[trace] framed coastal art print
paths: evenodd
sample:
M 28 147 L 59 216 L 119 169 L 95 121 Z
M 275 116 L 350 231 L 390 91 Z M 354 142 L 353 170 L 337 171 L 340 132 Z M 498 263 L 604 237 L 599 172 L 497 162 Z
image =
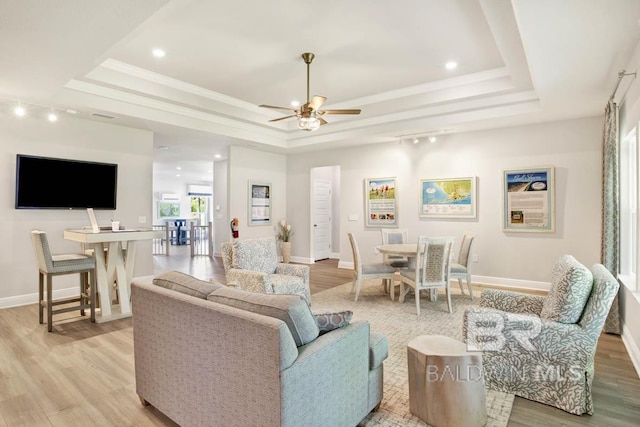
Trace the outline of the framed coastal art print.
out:
M 158 201 L 158 218 L 163 219 L 180 218 L 180 202 L 174 202 Z
M 476 218 L 476 177 L 462 177 L 458 178 L 428 179 L 422 179 L 419 184 L 420 194 L 420 209 L 419 216 L 425 218 Z
M 365 195 L 365 225 L 368 227 L 397 227 L 398 223 L 397 208 L 398 210 L 396 187 L 396 177 L 389 177 L 387 178 L 369 178 L 365 179 L 365 187 L 364 191 Z
M 267 183 L 256 182 L 250 181 L 248 191 L 248 225 L 267 225 L 271 224 L 271 184 Z
M 555 232 L 555 199 L 554 166 L 541 167 L 510 170 L 503 171 L 503 197 L 502 222 L 504 231 L 517 232 Z

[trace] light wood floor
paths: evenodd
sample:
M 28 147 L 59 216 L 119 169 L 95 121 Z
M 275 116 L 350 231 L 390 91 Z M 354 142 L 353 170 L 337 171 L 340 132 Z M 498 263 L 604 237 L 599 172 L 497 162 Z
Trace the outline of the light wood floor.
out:
M 45 325 L 38 325 L 37 304 L 0 310 L 0 426 L 176 426 L 173 422 L 151 406 L 142 407 L 135 393 L 135 375 L 133 357 L 132 319 L 123 319 L 101 324 L 92 324 L 74 313 L 58 316 L 52 333 L 48 333 Z M 595 411 L 594 416 L 574 416 L 557 409 L 517 397 L 508 426 L 623 426 L 640 425 L 640 382 L 619 336 L 602 334 L 596 356 L 596 372 L 593 388 Z M 213 278 L 224 283 L 224 277 L 221 260 L 202 257 L 190 259 L 185 249 L 184 256 L 154 257 L 154 273 L 172 269 L 182 271 L 204 279 Z M 315 293 L 349 281 L 352 271 L 337 268 L 337 260 L 328 260 L 311 265 L 311 292 Z M 474 294 L 479 295 L 483 287 L 475 286 Z

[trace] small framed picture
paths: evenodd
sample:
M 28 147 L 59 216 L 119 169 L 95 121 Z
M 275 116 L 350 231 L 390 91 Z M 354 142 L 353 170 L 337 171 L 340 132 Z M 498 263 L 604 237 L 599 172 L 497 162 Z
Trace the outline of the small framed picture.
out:
M 263 225 L 267 225 L 271 224 L 271 184 L 269 183 L 256 182 L 250 181 L 248 191 L 248 223 L 250 226 Z

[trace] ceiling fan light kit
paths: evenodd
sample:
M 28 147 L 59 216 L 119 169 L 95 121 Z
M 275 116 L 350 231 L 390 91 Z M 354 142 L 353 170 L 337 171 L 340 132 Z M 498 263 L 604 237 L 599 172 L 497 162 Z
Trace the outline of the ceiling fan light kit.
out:
M 310 65 L 315 56 L 313 53 L 305 52 L 301 56 L 307 66 L 307 94 L 306 103 L 302 105 L 297 109 L 286 107 L 275 106 L 262 104 L 258 107 L 285 110 L 293 113 L 293 114 L 270 120 L 269 122 L 279 121 L 288 118 L 297 117 L 298 121 L 297 125 L 299 129 L 306 131 L 312 131 L 316 130 L 322 125 L 328 122 L 321 117 L 325 114 L 360 114 L 361 109 L 347 109 L 319 110 L 327 98 L 322 96 L 315 95 L 310 100 Z

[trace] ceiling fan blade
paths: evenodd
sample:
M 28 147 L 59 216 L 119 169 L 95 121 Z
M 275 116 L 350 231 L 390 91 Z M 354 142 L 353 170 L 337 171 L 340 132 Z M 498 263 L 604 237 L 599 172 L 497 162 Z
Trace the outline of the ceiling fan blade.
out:
M 321 125 L 327 124 L 328 122 L 322 118 L 320 117 L 318 117 L 318 119 Z
M 331 110 L 326 110 L 318 111 L 318 113 L 322 115 L 325 114 L 351 114 L 356 115 L 361 113 L 361 109 L 335 109 Z
M 309 107 L 314 110 L 318 110 L 324 103 L 327 99 L 326 97 L 320 96 L 315 95 L 311 100 L 309 103 Z
M 274 106 L 270 105 L 265 105 L 263 104 L 258 106 L 264 108 L 278 109 L 282 110 L 291 111 L 297 112 L 297 110 L 293 108 L 289 107 Z
M 296 117 L 299 115 L 297 114 L 292 114 L 294 115 L 290 115 L 274 119 L 270 120 L 269 121 L 269 122 L 273 122 L 283 120 L 289 118 Z

